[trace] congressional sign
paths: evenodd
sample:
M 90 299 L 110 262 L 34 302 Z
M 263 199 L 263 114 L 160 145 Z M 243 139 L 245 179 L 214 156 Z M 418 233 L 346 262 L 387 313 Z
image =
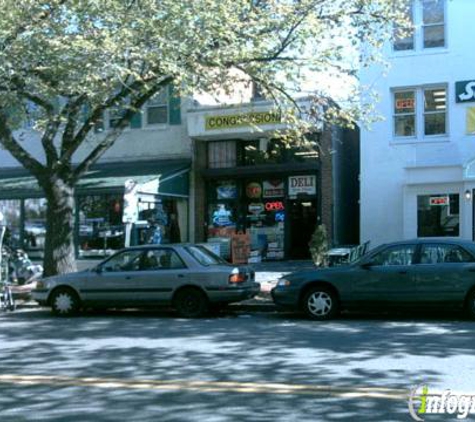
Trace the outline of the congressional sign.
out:
M 264 112 L 251 112 L 239 114 L 207 116 L 205 118 L 205 129 L 208 130 L 231 129 L 233 128 L 255 126 L 281 123 L 281 114 L 276 111 L 266 111 Z
M 304 175 L 302 176 L 289 176 L 289 197 L 295 197 L 299 194 L 316 195 L 316 175 Z
M 464 81 L 456 82 L 456 103 L 471 102 L 475 102 L 475 79 L 470 81 Z

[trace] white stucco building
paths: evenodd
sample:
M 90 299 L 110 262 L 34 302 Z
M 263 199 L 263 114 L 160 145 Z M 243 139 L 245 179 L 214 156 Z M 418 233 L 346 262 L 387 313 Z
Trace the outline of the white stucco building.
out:
M 363 83 L 375 89 L 381 98 L 376 108 L 384 120 L 372 125 L 371 130 L 361 129 L 361 173 L 360 177 L 361 211 L 361 242 L 370 240 L 372 246 L 391 241 L 420 237 L 452 237 L 474 240 L 475 146 L 475 51 L 472 44 L 475 37 L 475 28 L 472 18 L 475 14 L 475 0 L 414 0 L 411 11 L 415 29 L 405 38 L 385 47 L 385 54 L 390 64 L 387 74 L 379 67 L 373 67 L 362 75 Z

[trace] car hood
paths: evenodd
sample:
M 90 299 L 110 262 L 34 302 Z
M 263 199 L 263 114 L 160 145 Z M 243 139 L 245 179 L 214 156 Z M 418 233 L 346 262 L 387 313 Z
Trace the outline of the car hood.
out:
M 42 278 L 41 282 L 46 282 L 51 283 L 49 282 L 58 283 L 65 283 L 72 284 L 82 277 L 83 276 L 89 272 L 89 270 L 83 270 L 85 271 L 81 271 L 69 273 Z
M 303 281 L 311 279 L 322 278 L 330 277 L 334 275 L 348 272 L 353 267 L 350 265 L 344 265 L 336 267 L 317 268 L 310 270 L 304 270 L 290 273 L 281 277 L 291 281 Z

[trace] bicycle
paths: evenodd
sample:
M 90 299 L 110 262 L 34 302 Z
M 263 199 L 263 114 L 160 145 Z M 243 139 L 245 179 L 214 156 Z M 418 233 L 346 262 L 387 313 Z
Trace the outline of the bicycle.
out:
M 16 308 L 16 304 L 14 299 L 13 296 L 10 285 L 8 281 L 4 281 L 2 291 L 0 297 L 0 310 L 3 311 L 14 311 Z

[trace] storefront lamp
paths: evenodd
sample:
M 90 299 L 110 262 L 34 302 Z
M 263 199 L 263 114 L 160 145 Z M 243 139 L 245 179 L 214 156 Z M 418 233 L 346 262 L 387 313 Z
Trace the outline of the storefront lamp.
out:
M 472 195 L 471 191 L 467 189 L 465 192 L 465 198 L 468 202 L 469 201 L 472 199 Z

